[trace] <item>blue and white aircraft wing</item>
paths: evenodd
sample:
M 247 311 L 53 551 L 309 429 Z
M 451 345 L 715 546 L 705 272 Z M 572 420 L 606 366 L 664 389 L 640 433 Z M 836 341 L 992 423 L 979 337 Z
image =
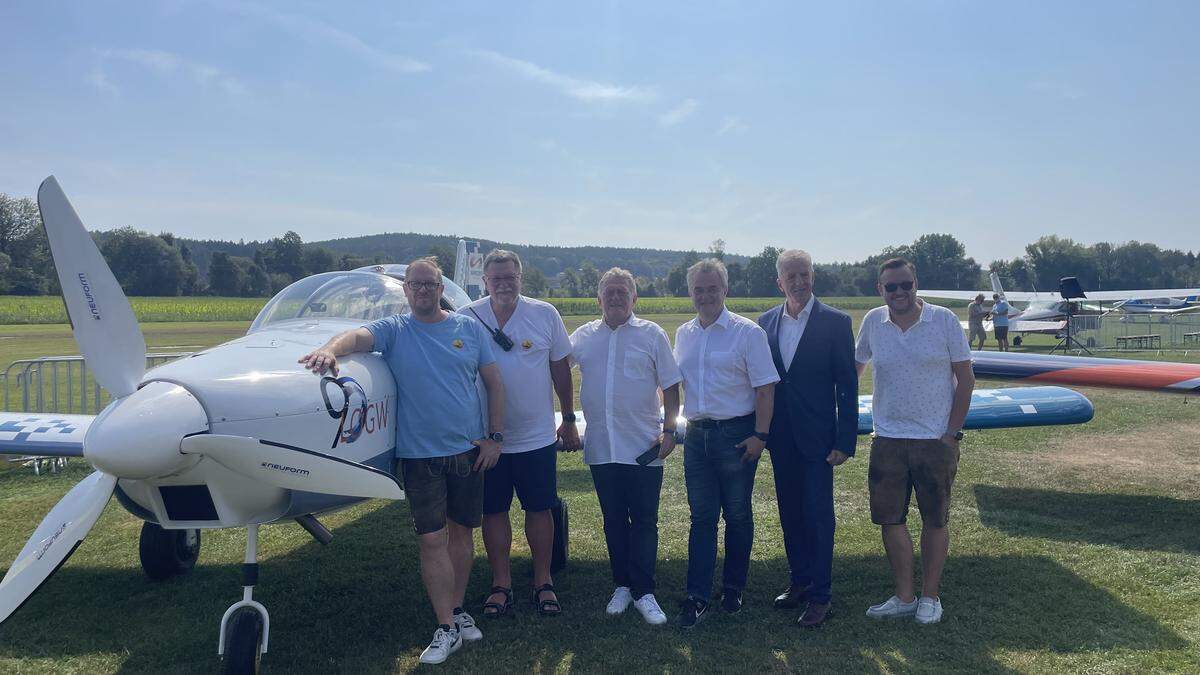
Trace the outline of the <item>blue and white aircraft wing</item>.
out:
M 88 415 L 44 413 L 0 412 L 0 454 L 59 457 L 82 457 L 84 436 L 95 417 Z
M 1092 419 L 1094 412 L 1092 403 L 1083 395 L 1066 387 L 1048 386 L 1022 388 L 976 389 L 973 393 L 967 417 L 964 425 L 964 429 L 985 429 L 1074 424 L 1085 423 Z M 859 396 L 859 434 L 872 433 L 872 397 L 868 395 Z

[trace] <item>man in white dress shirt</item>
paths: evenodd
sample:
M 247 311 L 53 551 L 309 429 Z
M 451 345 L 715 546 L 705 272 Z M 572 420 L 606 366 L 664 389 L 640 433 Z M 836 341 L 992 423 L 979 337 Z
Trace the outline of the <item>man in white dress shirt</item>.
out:
M 676 333 L 675 356 L 683 378 L 685 415 L 688 419 L 684 464 L 686 485 L 691 516 L 688 550 L 687 598 L 682 603 L 679 621 L 682 628 L 692 628 L 707 616 L 715 572 L 718 518 L 725 518 L 725 553 L 722 606 L 730 614 L 741 610 L 753 538 L 752 490 L 759 458 L 765 446 L 773 412 L 773 389 L 779 379 L 764 330 L 752 321 L 727 310 L 724 303 L 729 287 L 726 267 L 717 259 L 704 259 L 687 269 L 687 283 L 698 317 L 680 326 Z
M 483 606 L 483 616 L 493 618 L 512 610 L 512 585 L 510 561 L 512 535 L 509 513 L 514 491 L 525 513 L 525 530 L 533 563 L 533 602 L 540 615 L 556 615 L 562 612 L 550 574 L 554 536 L 553 507 L 557 505 L 556 472 L 556 443 L 561 439 L 564 450 L 579 449 L 579 440 L 574 418 L 574 393 L 570 370 L 570 341 L 558 311 L 551 304 L 521 295 L 521 264 L 518 255 L 498 248 L 485 255 L 483 279 L 489 295 L 458 310 L 481 321 L 498 346 L 494 351 L 506 392 L 505 423 L 501 458 L 484 478 L 483 538 L 493 577 L 492 589 Z M 552 396 L 557 396 L 565 419 L 556 430 Z
M 587 426 L 584 442 L 584 461 L 590 468 L 601 508 L 615 590 L 606 610 L 609 615 L 622 614 L 631 602 L 648 623 L 659 626 L 668 620 L 654 597 L 658 537 L 657 518 L 663 475 L 663 460 L 674 450 L 680 376 L 666 333 L 656 324 L 632 315 L 637 298 L 635 278 L 626 270 L 614 267 L 603 274 L 599 282 L 598 298 L 604 318 L 584 324 L 571 335 L 572 361 L 579 367 L 581 376 L 580 398 Z M 664 407 L 661 419 L 659 404 L 660 391 Z
M 881 526 L 882 538 L 894 578 L 895 594 L 889 599 L 868 609 L 867 615 L 874 618 L 914 617 L 919 624 L 935 623 L 941 620 L 940 579 L 948 555 L 950 495 L 959 460 L 959 445 L 974 385 L 970 348 L 956 314 L 945 308 L 926 303 L 917 297 L 917 279 L 914 265 L 900 257 L 883 262 L 876 287 L 887 305 L 870 310 L 863 318 L 855 351 L 860 375 L 869 361 L 873 366 L 873 437 L 869 468 L 869 488 L 872 522 Z M 921 542 L 923 587 L 919 600 L 913 588 L 913 543 L 905 522 L 914 490 L 922 522 Z

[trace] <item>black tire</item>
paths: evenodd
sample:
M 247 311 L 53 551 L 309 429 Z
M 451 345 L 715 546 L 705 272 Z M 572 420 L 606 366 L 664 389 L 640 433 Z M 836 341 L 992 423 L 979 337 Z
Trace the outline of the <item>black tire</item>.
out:
M 1023 341 L 1022 337 L 1020 336 L 1015 336 L 1013 339 L 1013 346 L 1021 346 Z
M 260 669 L 263 622 L 260 614 L 251 607 L 243 607 L 235 612 L 226 626 L 225 647 L 221 669 L 222 675 L 257 675 Z
M 190 571 L 197 561 L 201 545 L 200 533 L 199 529 L 185 530 L 167 530 L 154 523 L 145 522 L 142 527 L 139 546 L 139 555 L 144 573 L 152 580 L 160 581 Z

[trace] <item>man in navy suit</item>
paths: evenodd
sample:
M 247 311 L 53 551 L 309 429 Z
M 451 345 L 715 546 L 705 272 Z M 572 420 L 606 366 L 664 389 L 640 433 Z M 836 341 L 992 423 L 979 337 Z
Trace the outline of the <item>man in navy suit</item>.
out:
M 777 386 L 768 444 L 772 462 L 779 510 L 790 571 L 790 586 L 774 601 L 779 609 L 805 608 L 797 623 L 805 627 L 819 626 L 830 616 L 832 601 L 831 583 L 835 525 L 832 469 L 854 455 L 858 428 L 857 378 L 851 320 L 847 314 L 823 304 L 812 295 L 813 267 L 810 254 L 799 250 L 785 250 L 777 257 L 777 284 L 786 296 L 786 302 L 762 314 L 757 321 L 767 334 L 774 362 L 781 379 Z

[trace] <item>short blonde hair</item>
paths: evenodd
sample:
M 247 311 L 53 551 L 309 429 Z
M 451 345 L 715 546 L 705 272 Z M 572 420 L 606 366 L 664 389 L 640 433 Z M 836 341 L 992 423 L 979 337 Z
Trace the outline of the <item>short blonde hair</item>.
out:
M 706 258 L 695 263 L 689 267 L 686 274 L 686 278 L 689 289 L 691 288 L 696 274 L 703 272 L 714 272 L 719 275 L 726 290 L 729 288 L 727 269 L 723 262 L 715 258 Z
M 431 266 L 437 274 L 439 278 L 443 275 L 443 271 L 436 257 L 432 256 L 424 256 L 411 261 L 406 268 L 406 278 L 407 276 L 407 269 L 419 264 Z

